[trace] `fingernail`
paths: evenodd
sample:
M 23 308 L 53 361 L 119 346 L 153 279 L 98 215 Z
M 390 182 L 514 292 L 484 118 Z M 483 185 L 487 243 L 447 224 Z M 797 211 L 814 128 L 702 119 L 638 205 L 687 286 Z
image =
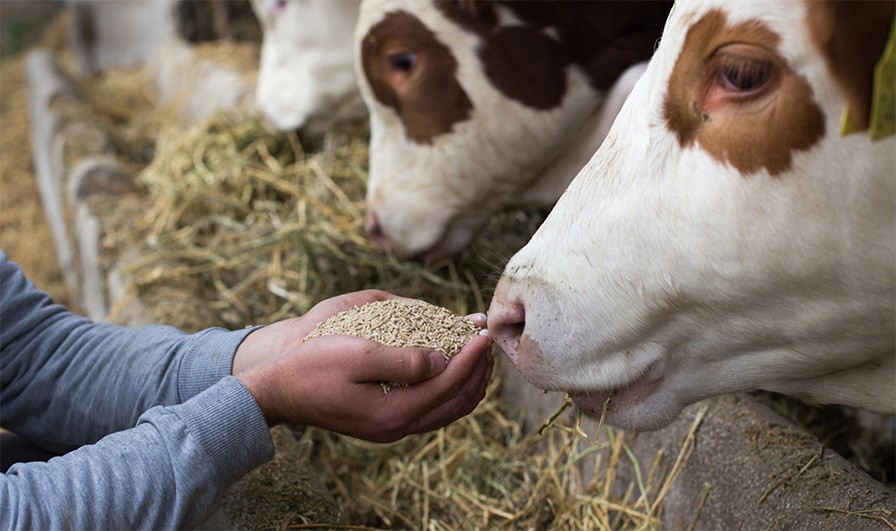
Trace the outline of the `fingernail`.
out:
M 478 312 L 480 313 L 475 313 L 465 316 L 465 318 L 475 324 L 476 326 L 483 327 L 487 324 L 487 317 L 485 313 Z
M 479 329 L 478 335 L 483 336 L 489 337 L 490 335 L 488 329 L 484 328 L 480 330 Z

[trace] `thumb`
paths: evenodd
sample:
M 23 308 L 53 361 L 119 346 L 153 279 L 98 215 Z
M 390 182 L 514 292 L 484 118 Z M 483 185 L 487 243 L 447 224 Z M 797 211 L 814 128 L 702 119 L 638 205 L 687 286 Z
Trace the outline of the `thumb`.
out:
M 403 384 L 413 384 L 433 377 L 444 371 L 447 363 L 442 353 L 429 349 L 414 347 L 395 347 L 379 344 L 370 351 L 365 364 L 356 374 L 356 381 L 385 381 Z

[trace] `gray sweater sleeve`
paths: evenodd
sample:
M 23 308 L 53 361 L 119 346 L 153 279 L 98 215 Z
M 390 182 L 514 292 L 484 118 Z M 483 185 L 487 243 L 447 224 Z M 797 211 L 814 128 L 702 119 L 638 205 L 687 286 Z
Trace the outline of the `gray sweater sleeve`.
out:
M 2 427 L 51 450 L 62 451 L 79 448 L 45 463 L 16 464 L 0 480 L 0 528 L 168 528 L 194 525 L 207 516 L 219 492 L 247 471 L 273 457 L 273 446 L 263 415 L 248 390 L 230 374 L 233 353 L 250 330 L 231 332 L 214 328 L 191 336 L 168 326 L 129 328 L 94 322 L 69 312 L 31 284 L 17 267 L 0 251 L 0 422 Z
M 230 374 L 235 349 L 251 330 L 229 331 L 211 328 L 191 336 L 167 325 L 130 328 L 95 322 L 69 312 L 26 279 L 20 268 L 0 252 L 0 409 L 2 427 L 51 451 L 61 452 L 95 442 L 110 433 L 133 427 L 141 414 L 153 406 L 180 404 Z
M 230 376 L 181 405 L 155 407 L 143 414 L 134 428 L 109 435 L 92 445 L 85 446 L 45 463 L 40 462 L 15 464 L 0 480 L 0 529 L 167 529 L 193 527 L 208 518 L 221 491 L 241 476 L 273 456 L 273 445 L 264 417 L 248 390 L 234 377 Z

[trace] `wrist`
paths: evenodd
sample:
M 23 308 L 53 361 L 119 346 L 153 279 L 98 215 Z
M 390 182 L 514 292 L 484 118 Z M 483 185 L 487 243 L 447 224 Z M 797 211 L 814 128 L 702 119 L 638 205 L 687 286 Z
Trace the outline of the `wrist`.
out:
M 238 345 L 234 353 L 231 366 L 231 374 L 235 375 L 264 360 L 270 351 L 269 347 L 263 339 L 262 335 L 259 331 L 266 327 L 262 325 L 252 327 L 247 334 Z
M 259 367 L 253 370 L 243 371 L 236 375 L 237 379 L 243 384 L 252 396 L 262 413 L 269 427 L 272 427 L 281 422 L 280 416 L 277 412 L 277 407 L 276 394 L 272 392 L 272 385 L 269 378 L 265 377 L 264 372 Z

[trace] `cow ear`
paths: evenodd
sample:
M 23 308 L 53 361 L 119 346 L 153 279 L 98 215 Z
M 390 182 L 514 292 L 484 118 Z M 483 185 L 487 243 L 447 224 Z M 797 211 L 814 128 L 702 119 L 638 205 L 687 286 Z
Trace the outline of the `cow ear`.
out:
M 848 108 L 846 130 L 859 131 L 868 129 L 870 117 L 874 68 L 881 57 L 888 39 L 896 9 L 896 3 L 889 1 L 808 1 L 808 26 L 813 39 L 820 50 L 830 70 L 845 98 Z

